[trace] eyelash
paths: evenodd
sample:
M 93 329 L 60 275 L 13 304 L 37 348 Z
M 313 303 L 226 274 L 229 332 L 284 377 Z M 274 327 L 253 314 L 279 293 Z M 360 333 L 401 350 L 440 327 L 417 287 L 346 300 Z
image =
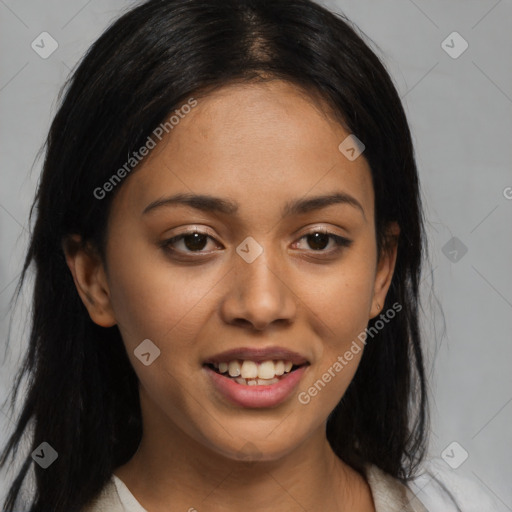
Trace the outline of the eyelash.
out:
M 322 254 L 332 255 L 340 251 L 341 249 L 350 247 L 352 245 L 353 241 L 324 229 L 318 228 L 306 233 L 299 238 L 299 241 L 308 236 L 318 233 L 326 235 L 336 243 L 336 247 L 330 251 L 310 249 L 315 254 Z M 190 254 L 197 253 L 201 255 L 202 251 L 183 251 L 172 248 L 171 246 L 186 237 L 192 235 L 197 234 L 205 236 L 217 242 L 213 237 L 206 233 L 196 229 L 194 230 L 188 231 L 166 240 L 162 241 L 160 245 L 164 250 L 171 253 Z M 198 256 L 192 256 L 195 258 Z

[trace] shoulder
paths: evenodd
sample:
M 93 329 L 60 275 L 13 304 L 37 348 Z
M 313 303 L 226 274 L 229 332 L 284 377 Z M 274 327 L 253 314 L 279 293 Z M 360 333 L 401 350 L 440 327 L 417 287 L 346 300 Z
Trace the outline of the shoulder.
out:
M 371 490 L 376 512 L 428 512 L 428 511 L 410 488 L 397 479 L 386 473 L 374 465 L 368 465 L 365 469 L 365 475 Z
M 443 510 L 458 512 L 481 512 L 485 510 L 499 510 L 499 505 L 492 494 L 477 480 L 468 471 L 461 467 L 453 469 L 447 465 L 445 461 L 440 458 L 435 458 L 425 463 L 414 479 L 408 485 L 428 508 L 429 511 Z
M 449 468 L 442 459 L 434 459 L 423 464 L 416 476 L 405 484 L 372 465 L 366 467 L 366 476 L 372 492 L 377 512 L 392 512 L 396 511 L 419 512 L 481 512 L 485 510 L 495 510 L 499 507 L 493 497 L 476 481 L 463 472 Z
M 135 498 L 121 479 L 114 474 L 111 477 L 95 500 L 80 512 L 147 512 Z

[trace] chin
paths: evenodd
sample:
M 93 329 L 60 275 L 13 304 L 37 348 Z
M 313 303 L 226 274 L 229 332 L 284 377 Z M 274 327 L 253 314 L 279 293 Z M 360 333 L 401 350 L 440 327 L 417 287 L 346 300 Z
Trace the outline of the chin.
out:
M 279 460 L 297 449 L 308 436 L 307 432 L 303 431 L 293 430 L 289 424 L 284 428 L 286 421 L 281 418 L 270 421 L 254 420 L 249 424 L 245 421 L 232 423 L 219 421 L 220 425 L 225 425 L 225 431 L 219 425 L 218 436 L 212 437 L 212 431 L 202 433 L 207 439 L 203 444 L 216 453 L 232 461 L 261 462 L 270 462 Z M 228 432 L 237 432 L 233 436 L 229 436 Z M 294 437 L 290 435 L 290 431 L 294 431 Z

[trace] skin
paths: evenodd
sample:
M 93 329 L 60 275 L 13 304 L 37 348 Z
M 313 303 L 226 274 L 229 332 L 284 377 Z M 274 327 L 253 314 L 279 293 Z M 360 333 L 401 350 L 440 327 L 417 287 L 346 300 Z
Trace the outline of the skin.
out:
M 105 266 L 92 250 L 71 251 L 65 248 L 67 262 L 79 293 L 94 323 L 106 327 L 117 324 L 139 380 L 144 433 L 139 449 L 129 462 L 115 470 L 142 506 L 151 511 L 195 509 L 201 511 L 277 510 L 375 511 L 370 489 L 364 478 L 336 457 L 325 438 L 325 421 L 351 382 L 361 358 L 362 350 L 306 406 L 297 401 L 297 394 L 310 388 L 365 329 L 369 319 L 381 314 L 396 262 L 397 224 L 388 226 L 392 239 L 378 262 L 374 220 L 374 194 L 370 171 L 364 155 L 350 162 L 337 148 L 350 133 L 329 115 L 320 100 L 281 80 L 262 83 L 226 86 L 198 100 L 198 104 L 119 187 L 109 220 Z M 207 357 L 241 346 L 259 347 L 282 346 L 303 354 L 311 362 L 296 392 L 277 408 L 253 409 L 232 405 L 214 390 L 201 366 Z M 141 214 L 152 201 L 180 192 L 218 196 L 239 202 L 237 214 L 211 213 L 184 206 L 166 206 Z M 343 190 L 358 200 L 364 211 L 348 204 L 338 204 L 281 219 L 281 209 L 287 201 Z M 194 242 L 176 241 L 174 256 L 158 243 L 194 228 L 210 235 L 194 254 Z M 338 249 L 331 238 L 316 252 L 315 240 L 304 235 L 314 233 L 318 227 L 352 240 L 352 245 Z M 160 357 L 147 367 L 134 356 L 134 349 L 147 338 L 161 349 Z M 249 235 L 265 250 L 250 265 L 237 254 L 236 247 Z

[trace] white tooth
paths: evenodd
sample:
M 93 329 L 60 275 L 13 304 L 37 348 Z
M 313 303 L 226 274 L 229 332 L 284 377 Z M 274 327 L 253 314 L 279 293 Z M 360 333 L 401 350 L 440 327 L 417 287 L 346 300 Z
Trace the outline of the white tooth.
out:
M 293 365 L 293 363 L 289 361 L 286 361 L 284 364 L 284 368 L 285 372 L 290 372 L 291 369 Z
M 257 385 L 257 380 L 255 379 L 250 379 L 252 380 L 247 380 L 247 385 L 251 386 L 252 385 Z
M 217 370 L 219 368 L 219 364 L 217 363 L 213 363 L 213 365 Z
M 218 366 L 219 372 L 222 373 L 226 373 L 228 369 L 228 363 L 224 362 L 220 362 Z
M 274 383 L 274 381 L 277 382 L 280 380 L 274 378 L 270 379 L 262 379 L 258 378 L 257 381 L 258 385 L 269 385 Z
M 274 379 L 257 379 L 259 387 L 260 386 L 269 386 L 270 384 L 274 384 L 280 380 L 276 377 L 272 378 Z
M 275 375 L 280 376 L 284 374 L 285 370 L 285 366 L 283 361 L 281 360 L 274 362 L 275 368 Z
M 230 361 L 228 365 L 229 375 L 232 377 L 236 377 L 240 376 L 241 372 L 241 368 L 240 363 L 236 360 L 232 361 Z
M 239 384 L 247 385 L 246 384 L 246 380 L 244 378 L 238 377 L 233 380 Z
M 255 378 L 258 376 L 258 366 L 255 362 L 247 360 L 245 360 L 242 365 L 241 368 L 241 376 L 246 379 Z
M 261 379 L 269 379 L 273 378 L 275 374 L 275 371 L 274 362 L 271 360 L 267 361 L 262 361 L 258 367 L 258 372 L 257 376 Z

